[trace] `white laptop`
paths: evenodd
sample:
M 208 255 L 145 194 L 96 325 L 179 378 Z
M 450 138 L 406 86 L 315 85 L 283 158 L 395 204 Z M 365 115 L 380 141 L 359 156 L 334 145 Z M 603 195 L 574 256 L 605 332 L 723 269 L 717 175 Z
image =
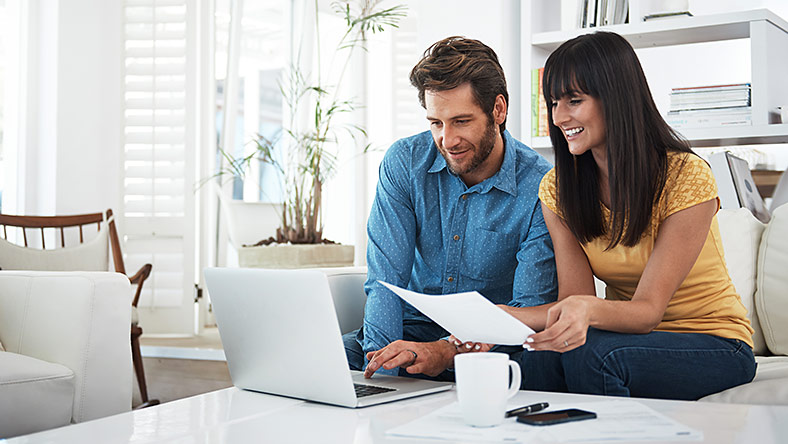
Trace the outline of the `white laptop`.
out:
M 280 270 L 237 268 L 207 268 L 204 273 L 233 384 L 243 389 L 348 407 L 363 407 L 448 390 L 454 385 L 449 382 L 438 382 L 412 378 L 376 375 L 369 379 L 364 378 L 362 372 L 350 371 L 346 356 L 327 276 L 317 270 Z

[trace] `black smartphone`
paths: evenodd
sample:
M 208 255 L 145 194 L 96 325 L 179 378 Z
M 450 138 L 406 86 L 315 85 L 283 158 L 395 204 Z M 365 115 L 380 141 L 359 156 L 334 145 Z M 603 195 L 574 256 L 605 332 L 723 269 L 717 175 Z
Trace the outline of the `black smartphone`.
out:
M 532 414 L 518 415 L 517 422 L 533 425 L 542 426 L 589 419 L 593 419 L 597 417 L 595 413 L 588 411 L 577 409 L 568 409 L 556 411 Z

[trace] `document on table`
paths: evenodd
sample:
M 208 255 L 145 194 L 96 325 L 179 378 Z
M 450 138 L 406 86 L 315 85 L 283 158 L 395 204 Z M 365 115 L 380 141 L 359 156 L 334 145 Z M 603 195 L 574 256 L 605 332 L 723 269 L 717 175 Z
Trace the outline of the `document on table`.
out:
M 546 438 L 550 436 L 555 440 L 561 442 L 631 441 L 700 441 L 704 438 L 702 431 L 690 428 L 670 418 L 639 402 L 633 401 L 601 401 L 597 402 L 561 406 L 560 408 L 578 408 L 595 412 L 598 417 L 593 420 L 580 421 L 544 427 L 545 431 L 540 437 Z
M 500 426 L 480 428 L 464 424 L 459 404 L 455 402 L 416 420 L 386 431 L 386 435 L 420 439 L 424 438 L 464 442 L 487 442 L 524 443 L 530 441 L 541 431 L 534 427 L 528 427 L 516 422 L 516 418 L 506 418 Z M 522 406 L 522 403 L 518 404 L 509 403 L 507 410 Z
M 476 291 L 443 295 L 426 295 L 404 289 L 382 281 L 378 281 L 460 340 L 464 342 L 475 342 L 504 345 L 522 345 L 527 337 L 534 333 L 532 329 L 491 302 Z
M 484 428 L 476 428 L 467 425 L 463 422 L 458 402 L 451 404 L 413 421 L 385 431 L 387 435 L 412 438 L 423 438 L 446 440 L 459 440 L 465 442 L 484 442 L 527 443 L 536 438 L 547 441 L 579 443 L 584 442 L 619 441 L 659 441 L 682 442 L 702 441 L 703 432 L 688 427 L 636 401 L 602 401 L 588 403 L 552 404 L 548 412 L 568 408 L 578 408 L 598 413 L 596 419 L 546 426 L 532 426 L 516 422 L 516 418 L 506 418 L 502 424 L 496 427 Z M 510 403 L 507 410 L 522 405 Z

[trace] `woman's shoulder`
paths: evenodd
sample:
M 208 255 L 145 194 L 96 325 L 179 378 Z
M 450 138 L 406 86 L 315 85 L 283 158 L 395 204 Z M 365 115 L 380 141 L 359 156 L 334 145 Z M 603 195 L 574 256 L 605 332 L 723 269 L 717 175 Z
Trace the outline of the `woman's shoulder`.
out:
M 693 205 L 717 198 L 717 191 L 716 182 L 709 166 L 704 159 L 693 153 L 681 152 L 668 152 L 668 168 L 665 189 L 661 200 L 666 204 L 665 217 L 675 212 Z
M 541 201 L 554 212 L 557 212 L 556 175 L 554 166 L 544 175 L 541 181 L 538 194 Z
M 667 159 L 667 178 L 669 182 L 673 182 L 679 186 L 683 183 L 692 182 L 707 182 L 710 180 L 714 182 L 713 176 L 710 168 L 707 162 L 702 158 L 696 154 L 691 152 L 668 152 Z

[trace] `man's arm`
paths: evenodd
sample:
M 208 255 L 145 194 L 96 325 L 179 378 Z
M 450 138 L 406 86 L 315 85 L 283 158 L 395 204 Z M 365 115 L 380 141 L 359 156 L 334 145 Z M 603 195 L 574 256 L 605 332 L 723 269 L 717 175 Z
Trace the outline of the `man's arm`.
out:
M 415 241 L 417 234 L 417 227 L 414 205 L 410 195 L 409 177 L 410 173 L 409 150 L 402 146 L 395 144 L 387 153 L 379 168 L 379 181 L 367 225 L 368 239 L 367 255 L 368 277 L 365 287 L 367 294 L 363 326 L 363 341 L 362 346 L 365 356 L 370 352 L 376 351 L 403 337 L 402 301 L 394 294 L 376 281 L 380 280 L 406 288 L 409 282 L 415 254 Z M 384 369 L 381 373 L 396 374 L 397 369 Z
M 537 330 L 544 328 L 544 320 L 546 316 L 548 306 L 544 306 L 556 301 L 558 292 L 555 258 L 552 241 L 544 219 L 540 202 L 537 198 L 535 204 L 527 237 L 520 245 L 517 255 L 518 264 L 515 273 L 512 299 L 507 305 L 513 307 L 540 307 L 532 310 L 525 310 L 529 315 L 525 323 Z

